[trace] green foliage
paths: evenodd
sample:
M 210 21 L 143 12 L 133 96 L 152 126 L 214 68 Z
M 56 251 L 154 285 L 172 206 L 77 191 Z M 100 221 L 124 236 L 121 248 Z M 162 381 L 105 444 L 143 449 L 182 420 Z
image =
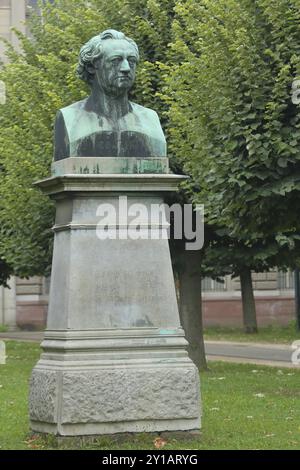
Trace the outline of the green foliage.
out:
M 0 108 L 0 258 L 18 276 L 49 273 L 52 241 L 53 206 L 32 183 L 49 175 L 52 156 L 53 122 L 58 109 L 86 96 L 89 89 L 74 75 L 79 49 L 90 37 L 107 28 L 119 29 L 135 39 L 141 50 L 141 61 L 132 99 L 157 111 L 162 116 L 169 143 L 172 168 L 190 174 L 193 182 L 185 187 L 181 197 L 206 204 L 206 222 L 212 227 L 222 229 L 208 238 L 210 244 L 203 269 L 212 274 L 237 273 L 243 263 L 256 270 L 264 270 L 274 265 L 291 266 L 299 263 L 300 230 L 298 212 L 300 208 L 300 132 L 299 105 L 293 104 L 291 98 L 293 80 L 300 77 L 300 0 L 136 0 L 89 0 L 57 0 L 52 4 L 41 2 L 41 16 L 32 14 L 29 21 L 30 39 L 18 33 L 23 51 L 21 55 L 8 46 L 9 64 L 0 69 L 0 79 L 6 83 L 8 103 Z
M 102 0 L 90 0 L 87 5 L 86 0 L 56 0 L 53 5 L 46 2 L 41 2 L 41 16 L 33 14 L 29 21 L 30 39 L 17 32 L 22 49 L 22 54 L 15 52 L 7 43 L 9 63 L 0 69 L 0 80 L 5 81 L 7 92 L 7 103 L 0 108 L 0 256 L 16 275 L 23 276 L 49 273 L 51 265 L 52 238 L 51 227 L 53 223 L 54 211 L 53 204 L 32 184 L 36 181 L 49 176 L 53 149 L 53 123 L 58 109 L 86 96 L 89 90 L 75 75 L 78 54 L 81 46 L 90 38 L 105 29 L 112 28 L 117 29 L 134 38 L 141 48 L 141 59 L 136 86 L 132 98 L 142 104 L 155 109 L 161 114 L 167 106 L 156 94 L 162 83 L 162 72 L 158 65 L 159 61 L 166 61 L 167 45 L 171 39 L 171 25 L 174 2 L 169 0 L 150 0 L 143 2 L 136 0 L 113 0 L 109 2 Z
M 3 285 L 4 287 L 8 287 L 7 282 L 8 279 L 12 273 L 12 271 L 11 267 L 7 265 L 7 263 L 0 259 L 0 286 Z
M 164 68 L 166 85 L 163 97 L 170 107 L 169 118 L 170 147 L 200 190 L 192 192 L 194 202 L 206 203 L 206 222 L 215 227 L 226 228 L 219 252 L 215 251 L 218 243 L 214 242 L 212 255 L 216 260 L 223 250 L 224 264 L 234 264 L 234 257 L 256 269 L 265 269 L 275 264 L 290 265 L 299 262 L 300 206 L 300 131 L 299 106 L 293 103 L 291 97 L 293 80 L 300 77 L 300 0 L 183 0 L 176 3 L 171 49 L 178 62 Z M 226 252 L 230 254 L 231 259 L 226 261 Z M 207 265 L 212 265 L 211 257 Z

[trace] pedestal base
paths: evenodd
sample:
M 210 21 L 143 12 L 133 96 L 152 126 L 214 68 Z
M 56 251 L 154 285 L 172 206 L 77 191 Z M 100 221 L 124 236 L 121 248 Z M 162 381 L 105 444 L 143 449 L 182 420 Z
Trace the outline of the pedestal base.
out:
M 69 436 L 143 432 L 184 431 L 200 429 L 199 391 L 200 393 L 198 371 L 188 357 L 185 348 L 186 343 L 181 329 L 174 331 L 164 331 L 154 328 L 149 329 L 98 331 L 47 332 L 42 346 L 45 350 L 39 362 L 33 371 L 31 380 L 30 409 L 31 427 L 33 431 Z
M 31 426 L 34 431 L 70 436 L 140 432 L 185 431 L 198 429 L 200 425 L 199 377 L 197 368 L 189 358 L 186 350 L 187 344 L 180 324 L 168 240 L 160 235 L 166 230 L 165 216 L 160 219 L 159 213 L 164 211 L 164 194 L 175 189 L 183 177 L 167 174 L 79 174 L 50 178 L 38 184 L 56 200 L 56 222 L 47 329 L 42 347 L 44 351 L 32 375 L 30 391 L 30 414 Z M 137 238 L 127 236 L 130 223 L 128 219 L 129 209 L 141 210 Z M 103 208 L 109 208 L 116 217 L 113 223 L 103 220 Z M 119 195 L 126 196 L 126 204 L 120 202 Z

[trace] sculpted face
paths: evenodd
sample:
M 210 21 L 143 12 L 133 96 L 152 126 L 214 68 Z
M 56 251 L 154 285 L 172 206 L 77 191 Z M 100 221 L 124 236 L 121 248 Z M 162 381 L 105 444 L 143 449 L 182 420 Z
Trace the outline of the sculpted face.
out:
M 135 48 L 127 40 L 111 39 L 103 41 L 103 55 L 95 65 L 96 70 L 94 86 L 100 86 L 106 94 L 114 96 L 119 96 L 128 92 L 133 85 L 135 78 L 136 67 L 138 60 L 137 54 Z

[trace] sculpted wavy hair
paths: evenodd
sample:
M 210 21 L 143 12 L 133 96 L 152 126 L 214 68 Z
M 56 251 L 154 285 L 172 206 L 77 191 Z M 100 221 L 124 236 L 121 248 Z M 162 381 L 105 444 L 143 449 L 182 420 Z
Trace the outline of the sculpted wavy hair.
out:
M 79 78 L 85 81 L 90 85 L 93 81 L 95 72 L 93 71 L 94 67 L 94 63 L 97 59 L 101 58 L 102 52 L 102 45 L 104 40 L 111 39 L 119 39 L 128 41 L 135 48 L 137 55 L 138 60 L 139 58 L 139 52 L 137 44 L 131 39 L 126 37 L 124 33 L 111 29 L 109 29 L 92 38 L 81 48 L 79 56 L 79 62 L 77 68 L 77 74 Z

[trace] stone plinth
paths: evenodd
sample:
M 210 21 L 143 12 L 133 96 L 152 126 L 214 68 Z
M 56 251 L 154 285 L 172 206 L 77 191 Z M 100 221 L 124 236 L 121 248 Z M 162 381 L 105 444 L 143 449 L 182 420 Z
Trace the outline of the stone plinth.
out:
M 44 192 L 56 200 L 55 236 L 47 329 L 42 345 L 43 353 L 32 374 L 30 393 L 30 414 L 31 426 L 34 431 L 68 435 L 111 434 L 123 432 L 187 431 L 200 428 L 199 378 L 197 369 L 187 355 L 184 333 L 180 325 L 168 240 L 160 236 L 166 229 L 165 219 L 143 219 L 139 228 L 145 239 L 126 239 L 127 225 L 124 202 L 120 205 L 119 196 L 127 196 L 127 205 L 142 204 L 147 208 L 163 203 L 164 194 L 175 190 L 183 177 L 170 174 L 96 174 L 68 174 L 47 179 L 39 183 Z M 105 230 L 111 234 L 115 229 L 118 239 L 99 239 L 96 234 L 103 233 L 105 223 L 99 215 L 105 203 L 116 209 L 116 227 L 107 223 Z

